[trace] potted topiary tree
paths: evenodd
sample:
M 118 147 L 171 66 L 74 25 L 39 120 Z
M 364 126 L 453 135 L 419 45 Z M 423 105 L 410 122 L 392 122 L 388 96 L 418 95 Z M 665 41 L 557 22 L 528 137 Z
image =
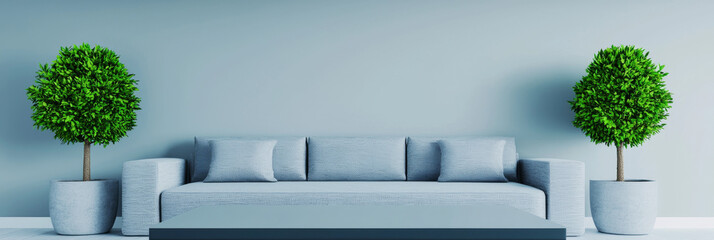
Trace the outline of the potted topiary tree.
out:
M 84 160 L 82 181 L 74 180 L 52 180 L 50 188 L 50 215 L 55 231 L 59 234 L 75 235 L 104 233 L 110 230 L 116 218 L 118 195 L 118 181 L 113 179 L 92 180 L 90 174 L 90 146 L 96 144 L 106 146 L 117 141 L 136 125 L 136 112 L 139 108 L 140 99 L 133 94 L 137 90 L 136 81 L 119 60 L 119 56 L 109 49 L 98 46 L 92 47 L 86 43 L 79 46 L 62 47 L 57 58 L 50 66 L 41 64 L 36 77 L 36 84 L 27 88 L 27 94 L 32 103 L 34 126 L 42 130 L 50 130 L 54 132 L 54 137 L 65 144 L 84 143 Z
M 590 180 L 590 201 L 592 215 L 596 226 L 600 232 L 619 234 L 647 234 L 652 230 L 656 216 L 657 206 L 657 186 L 654 180 L 629 180 L 624 177 L 623 148 L 638 146 L 665 127 L 663 121 L 667 118 L 672 98 L 671 93 L 666 89 L 663 79 L 668 73 L 663 72 L 664 65 L 656 65 L 648 58 L 649 52 L 633 46 L 613 46 L 597 52 L 592 62 L 587 68 L 587 75 L 574 86 L 575 98 L 569 102 L 575 114 L 574 125 L 579 128 L 597 144 L 602 143 L 615 146 L 617 150 L 617 174 L 616 181 L 604 180 Z

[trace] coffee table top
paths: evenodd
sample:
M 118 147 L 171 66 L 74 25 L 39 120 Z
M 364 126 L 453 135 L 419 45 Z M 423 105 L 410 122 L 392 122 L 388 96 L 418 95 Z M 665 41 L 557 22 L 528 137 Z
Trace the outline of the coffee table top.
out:
M 563 226 L 508 206 L 489 204 L 468 206 L 399 206 L 309 205 L 274 206 L 240 205 L 206 206 L 197 208 L 152 226 L 151 230 L 182 229 L 358 229 L 492 229 L 563 229 Z

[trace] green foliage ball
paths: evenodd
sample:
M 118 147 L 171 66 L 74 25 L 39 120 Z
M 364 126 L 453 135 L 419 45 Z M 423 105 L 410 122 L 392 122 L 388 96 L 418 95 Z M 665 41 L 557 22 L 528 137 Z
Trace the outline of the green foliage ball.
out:
M 569 102 L 575 114 L 574 125 L 579 128 L 596 143 L 605 143 L 608 147 L 612 144 L 617 146 L 621 144 L 626 147 L 638 146 L 662 129 L 665 125 L 662 121 L 666 119 L 672 102 L 671 93 L 666 89 L 663 78 L 669 74 L 663 71 L 664 65 L 655 65 L 649 57 L 649 52 L 633 46 L 614 46 L 597 52 L 592 62 L 587 68 L 587 75 L 573 87 L 575 94 L 575 98 Z
M 62 47 L 56 60 L 52 62 L 51 66 L 40 64 L 35 83 L 27 89 L 27 95 L 32 104 L 34 126 L 42 130 L 52 130 L 55 134 L 55 138 L 67 144 L 81 142 L 86 142 L 100 144 L 106 146 L 110 143 L 115 143 L 136 125 L 136 112 L 139 108 L 140 99 L 134 95 L 137 82 L 120 61 L 118 55 L 109 49 L 98 46 L 92 47 L 86 43 L 79 46 Z

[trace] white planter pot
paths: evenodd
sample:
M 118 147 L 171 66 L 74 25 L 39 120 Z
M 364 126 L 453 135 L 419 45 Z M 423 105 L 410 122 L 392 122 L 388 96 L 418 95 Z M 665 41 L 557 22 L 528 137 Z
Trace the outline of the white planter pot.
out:
M 649 234 L 653 228 L 657 213 L 657 182 L 650 180 L 627 180 L 622 182 L 603 180 L 590 180 L 590 203 L 592 216 L 598 231 L 605 233 L 631 235 L 636 235 Z
M 114 223 L 117 211 L 118 193 L 118 180 L 67 181 L 57 180 L 53 180 L 50 187 L 49 206 L 51 220 L 56 233 L 64 235 L 80 235 L 104 233 L 109 232 Z

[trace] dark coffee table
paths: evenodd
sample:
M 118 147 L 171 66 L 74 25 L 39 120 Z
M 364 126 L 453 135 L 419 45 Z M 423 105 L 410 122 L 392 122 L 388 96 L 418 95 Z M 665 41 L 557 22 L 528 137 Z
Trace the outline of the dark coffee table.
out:
M 208 206 L 200 207 L 150 227 L 150 239 L 154 240 L 173 239 L 171 240 L 194 239 L 202 240 L 229 239 L 274 240 L 278 239 L 293 240 L 310 240 L 383 239 L 388 240 L 489 239 L 516 240 L 526 239 L 533 240 L 566 240 L 565 228 L 552 222 L 510 207 L 498 205 L 450 206 L 277 206 L 228 205 L 224 206 Z

